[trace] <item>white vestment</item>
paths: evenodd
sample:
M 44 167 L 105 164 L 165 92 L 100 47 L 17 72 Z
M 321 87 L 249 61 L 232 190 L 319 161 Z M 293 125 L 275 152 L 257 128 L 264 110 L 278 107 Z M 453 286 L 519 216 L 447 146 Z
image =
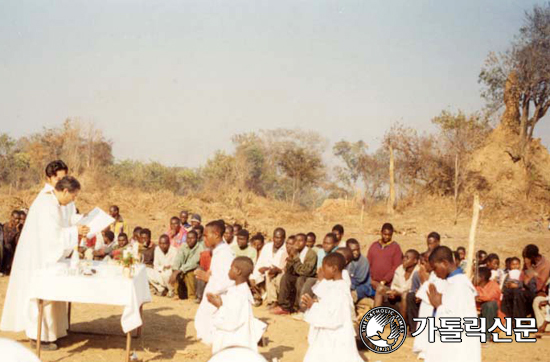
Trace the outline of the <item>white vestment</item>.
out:
M 444 293 L 447 284 L 446 280 L 437 277 L 434 272 L 431 272 L 428 280 L 423 283 L 417 291 L 416 295 L 421 301 L 418 318 L 425 318 L 433 316 L 433 307 L 430 302 L 427 293 L 430 284 L 434 284 L 439 293 Z M 413 352 L 418 353 L 420 358 L 425 358 L 425 354 L 429 343 L 427 329 L 419 335 L 415 337 L 413 345 Z M 421 324 L 417 322 L 417 327 Z
M 149 282 L 157 291 L 162 292 L 167 288 L 170 292 L 174 287 L 169 284 L 169 280 L 172 274 L 172 266 L 178 251 L 174 246 L 170 246 L 166 254 L 162 252 L 159 246 L 156 246 L 154 253 L 154 259 L 153 268 L 148 268 L 146 269 Z
M 210 270 L 211 274 L 208 282 L 205 288 L 203 296 L 195 317 L 195 327 L 198 339 L 207 344 L 212 344 L 213 336 L 213 316 L 217 309 L 207 300 L 206 295 L 209 293 L 216 294 L 220 294 L 224 292 L 229 288 L 234 285 L 234 281 L 230 280 L 228 275 L 234 256 L 234 255 L 229 245 L 222 241 L 213 249 Z
M 258 284 L 264 281 L 267 272 L 263 274 L 258 271 L 264 267 L 270 267 L 275 266 L 281 269 L 283 269 L 286 263 L 286 259 L 288 255 L 285 245 L 281 246 L 278 250 L 274 252 L 273 242 L 266 243 L 261 250 L 253 272 L 250 279 L 254 280 L 256 284 Z
M 354 306 L 349 288 L 344 280 L 324 280 L 313 286 L 313 291 L 319 300 L 305 314 L 305 321 L 311 325 L 308 337 L 309 347 L 303 362 L 332 362 L 337 361 L 356 362 L 363 361 L 357 350 L 353 321 L 354 315 Z
M 249 348 L 257 353 L 257 345 L 265 330 L 267 325 L 254 317 L 253 313 L 252 304 L 254 300 L 247 283 L 243 283 L 231 287 L 221 296 L 222 300 L 222 306 L 214 313 L 213 324 L 213 334 L 212 353 L 214 354 L 228 347 L 236 346 Z
M 40 269 L 54 264 L 66 255 L 67 250 L 72 250 L 78 243 L 78 231 L 76 226 L 68 226 L 68 221 L 64 220 L 62 208 L 52 191 L 41 191 L 31 206 L 23 229 L 21 234 L 14 258 L 12 270 L 8 286 L 0 328 L 5 331 L 19 332 L 25 329 L 29 338 L 36 339 L 38 313 L 37 300 L 31 300 L 31 292 L 33 273 Z M 45 304 L 41 340 L 51 342 L 66 335 L 68 325 L 66 303 L 54 302 Z
M 447 286 L 442 295 L 442 304 L 437 308 L 436 317 L 436 325 L 440 325 L 440 318 L 459 317 L 463 324 L 463 318 L 477 318 L 477 313 L 475 300 L 476 292 L 475 288 L 466 276 L 462 273 L 453 276 L 447 279 Z M 479 337 L 467 337 L 463 331 L 461 337 L 462 343 L 441 343 L 439 332 L 435 332 L 435 343 L 430 343 L 427 348 L 425 362 L 438 362 L 442 361 L 451 362 L 460 362 L 464 361 L 473 362 L 481 362 L 481 345 Z
M 0 349 L 2 356 L 2 362 L 40 362 L 40 361 L 35 354 L 25 347 L 17 342 L 9 339 L 4 338 L 0 338 Z

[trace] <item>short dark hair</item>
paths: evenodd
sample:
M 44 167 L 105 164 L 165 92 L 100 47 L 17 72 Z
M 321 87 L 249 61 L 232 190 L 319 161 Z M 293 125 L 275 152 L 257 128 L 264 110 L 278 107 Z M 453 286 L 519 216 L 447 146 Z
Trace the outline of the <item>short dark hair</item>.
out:
M 338 241 L 336 236 L 335 234 L 331 232 L 332 233 L 327 233 L 325 236 L 326 239 L 327 237 L 332 238 L 333 242 L 336 243 Z
M 220 220 L 215 220 L 210 222 L 205 226 L 208 228 L 210 228 L 217 234 L 221 237 L 225 232 L 225 223 L 223 220 L 219 219 Z
M 441 238 L 440 234 L 434 231 L 435 232 L 430 232 L 427 237 L 427 238 L 431 238 L 435 239 L 439 241 L 441 240 Z
M 340 247 L 336 249 L 336 252 L 341 254 L 345 256 L 346 262 L 349 260 L 351 261 L 353 259 L 353 255 L 351 249 L 346 246 L 347 247 Z
M 200 230 L 201 234 L 205 233 L 204 232 L 204 226 L 202 225 L 198 225 L 192 228 L 194 229 L 191 230 Z
M 533 244 L 528 244 L 523 250 L 522 256 L 525 258 L 532 259 L 539 256 L 539 247 Z
M 484 263 L 487 263 L 492 261 L 496 259 L 496 260 L 500 260 L 498 255 L 496 253 L 492 253 L 488 255 L 485 259 Z
M 105 232 L 105 238 L 111 241 L 112 242 L 114 240 L 115 236 L 113 232 L 109 230 Z
M 118 213 L 120 211 L 119 207 L 117 205 L 113 205 L 109 208 L 114 208 Z
M 140 232 L 143 228 L 140 226 L 136 226 L 133 230 L 134 234 L 136 232 Z
M 308 234 L 307 232 L 307 237 L 311 237 L 316 240 L 316 234 L 313 232 L 309 232 Z
M 337 267 L 338 270 L 341 271 L 345 268 L 346 262 L 345 258 L 342 254 L 335 252 L 334 252 L 327 255 L 323 258 L 323 264 L 325 264 L 328 266 L 333 266 Z
M 429 260 L 430 263 L 434 263 L 438 262 L 447 261 L 450 263 L 454 263 L 453 254 L 451 249 L 446 246 L 439 246 L 434 249 L 430 255 Z
M 128 235 L 125 233 L 120 233 L 117 238 L 123 237 L 124 238 L 128 240 Z
M 55 176 L 57 176 L 57 172 L 59 171 L 63 171 L 68 172 L 68 166 L 61 160 L 56 160 L 51 162 L 47 165 L 45 169 L 45 173 L 48 178 Z
M 242 236 L 242 237 L 246 237 L 247 241 L 249 238 L 249 233 L 246 229 L 242 229 L 237 233 L 237 237 Z
M 390 223 L 384 223 L 381 229 L 381 231 L 387 230 L 393 233 L 394 232 L 394 228 L 392 224 Z
M 198 236 L 197 232 L 193 229 L 193 230 L 188 231 L 187 236 L 189 236 L 191 234 L 196 235 L 194 236 L 198 238 Z
M 18 210 L 13 210 L 11 213 L 12 217 L 14 215 L 20 215 L 20 211 Z
M 78 180 L 75 178 L 71 176 L 66 176 L 59 180 L 55 186 L 55 190 L 60 191 L 68 190 L 69 193 L 73 193 L 80 190 L 81 186 Z
M 407 250 L 405 254 L 409 253 L 413 254 L 414 258 L 417 260 L 419 260 L 420 256 L 420 254 L 417 250 L 413 249 L 408 249 L 410 250 Z
M 459 251 L 461 250 L 465 252 L 466 252 L 466 251 L 465 247 L 461 246 L 460 246 L 455 250 Z
M 512 258 L 508 258 L 510 259 L 510 264 L 512 261 L 516 261 L 520 263 L 521 263 L 520 259 L 517 257 L 510 257 Z
M 162 234 L 159 238 L 159 241 L 163 239 L 168 239 L 166 240 L 170 241 L 170 237 L 166 234 Z
M 248 278 L 252 273 L 254 269 L 254 264 L 252 260 L 248 257 L 244 256 L 239 256 L 235 258 L 234 257 L 233 264 L 242 272 L 244 277 Z
M 265 237 L 260 233 L 258 233 L 253 236 L 252 235 L 251 241 L 256 240 L 260 240 L 263 244 L 265 241 Z
M 307 239 L 307 235 L 304 233 L 298 233 L 297 235 L 296 233 L 296 238 L 300 237 L 304 237 L 302 238 Z
M 172 218 L 171 216 L 170 222 L 174 221 L 172 220 L 178 220 L 176 221 L 181 222 L 181 219 L 177 216 L 173 216 Z
M 151 238 L 151 230 L 147 228 L 143 228 L 140 232 L 140 236 L 141 235 L 145 234 L 146 235 L 150 238 Z
M 278 232 L 282 232 L 283 236 L 283 238 L 286 238 L 286 233 L 285 229 L 281 227 L 277 227 L 274 231 L 273 234 L 277 233 Z
M 482 254 L 486 254 L 488 253 L 484 250 L 478 250 L 476 253 L 476 258 L 479 258 Z
M 489 281 L 491 277 L 491 270 L 487 267 L 480 267 L 478 270 L 478 277 L 484 280 Z
M 337 224 L 333 226 L 332 231 L 333 233 L 336 230 L 337 231 L 341 234 L 344 234 L 344 227 L 342 225 L 338 224 Z
M 242 230 L 243 228 L 243 226 L 241 224 L 235 223 L 234 222 L 233 227 L 236 227 L 240 229 L 238 230 Z
M 354 238 L 351 238 L 346 241 L 346 245 L 348 248 L 351 244 L 355 245 L 359 245 L 358 246 L 360 245 L 358 241 Z

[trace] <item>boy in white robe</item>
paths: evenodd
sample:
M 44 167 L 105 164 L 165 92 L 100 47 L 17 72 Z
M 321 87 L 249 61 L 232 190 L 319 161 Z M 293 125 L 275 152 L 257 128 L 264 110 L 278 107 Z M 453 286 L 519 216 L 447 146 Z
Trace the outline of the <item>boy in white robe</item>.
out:
M 448 280 L 444 293 L 439 293 L 434 284 L 429 284 L 428 297 L 435 310 L 436 325 L 440 325 L 440 318 L 448 318 L 452 317 L 459 318 L 462 326 L 464 318 L 477 318 L 477 314 L 475 298 L 477 293 L 473 285 L 460 268 L 456 266 L 451 249 L 445 246 L 439 246 L 430 254 L 429 262 L 437 277 Z M 481 362 L 481 343 L 479 337 L 469 337 L 461 333 L 461 343 L 442 343 L 439 332 L 435 334 L 435 342 L 428 345 L 425 362 L 459 362 L 463 361 L 476 362 Z
M 241 256 L 234 259 L 228 274 L 229 279 L 235 282 L 235 285 L 231 287 L 224 293 L 220 295 L 209 293 L 206 295 L 209 302 L 217 308 L 213 320 L 213 336 L 212 353 L 214 354 L 228 347 L 246 347 L 257 352 L 257 346 L 266 328 L 266 324 L 255 318 L 253 314 L 252 305 L 254 301 L 253 297 L 247 282 L 254 268 L 252 260 L 247 257 Z
M 225 224 L 222 219 L 210 222 L 206 226 L 204 236 L 204 242 L 206 247 L 212 249 L 211 267 L 207 272 L 201 269 L 196 269 L 195 274 L 196 278 L 207 283 L 204 291 L 204 295 L 211 294 L 221 294 L 234 285 L 234 281 L 230 280 L 228 275 L 234 256 L 229 245 L 223 241 L 223 236 L 225 229 Z M 197 338 L 207 345 L 212 344 L 213 338 L 213 320 L 214 314 L 217 310 L 204 296 L 201 301 L 195 317 L 195 327 L 197 334 Z
M 345 259 L 340 253 L 330 253 L 324 259 L 320 271 L 322 281 L 316 284 L 312 289 L 317 299 L 314 299 L 307 293 L 302 296 L 301 303 L 303 308 L 308 309 L 305 313 L 305 321 L 311 325 L 308 337 L 309 346 L 303 362 L 332 362 L 336 361 L 357 362 L 364 361 L 358 353 L 353 322 L 354 306 L 351 295 L 350 288 L 342 278 L 342 272 L 345 266 Z

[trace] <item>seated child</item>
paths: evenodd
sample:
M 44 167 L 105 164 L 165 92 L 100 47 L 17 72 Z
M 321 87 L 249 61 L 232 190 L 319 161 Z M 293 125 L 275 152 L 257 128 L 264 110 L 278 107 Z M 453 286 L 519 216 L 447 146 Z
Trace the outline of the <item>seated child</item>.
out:
M 114 240 L 114 234 L 111 230 L 103 231 L 102 232 L 103 243 L 104 243 L 103 247 L 97 248 L 98 244 L 96 241 L 96 247 L 93 249 L 87 249 L 85 253 L 86 260 L 87 259 L 102 260 L 105 256 L 109 254 L 112 249 L 116 246 L 116 242 Z
M 251 246 L 256 250 L 256 254 L 257 256 L 255 260 L 252 261 L 256 264 L 257 261 L 259 256 L 262 249 L 265 244 L 265 240 L 264 236 L 260 233 L 258 233 L 252 237 L 250 241 Z
M 214 354 L 228 347 L 246 347 L 257 352 L 257 346 L 266 328 L 266 324 L 255 318 L 254 318 L 252 306 L 253 298 L 247 283 L 250 275 L 252 274 L 254 267 L 251 259 L 247 257 L 241 256 L 235 258 L 232 263 L 228 275 L 230 280 L 234 281 L 235 285 L 231 287 L 224 293 L 220 295 L 209 293 L 206 296 L 209 302 L 218 309 L 214 312 L 213 319 L 213 334 L 212 353 Z
M 159 243 L 154 252 L 154 261 L 153 268 L 147 268 L 146 271 L 150 283 L 155 289 L 157 295 L 172 297 L 174 296 L 174 288 L 172 283 L 170 283 L 170 278 L 172 274 L 172 266 L 178 251 L 175 247 L 171 245 L 170 239 L 168 235 L 164 234 L 159 239 Z
M 305 315 L 305 321 L 311 325 L 308 337 L 309 346 L 303 362 L 332 362 L 336 361 L 357 362 L 364 362 L 358 353 L 353 322 L 355 318 L 354 306 L 349 287 L 342 279 L 342 274 L 345 264 L 345 259 L 340 253 L 330 253 L 324 257 L 320 270 L 323 280 L 313 287 L 314 298 L 307 293 L 302 296 L 301 302 L 302 308 L 306 310 Z
M 500 285 L 503 281 L 505 277 L 505 274 L 503 270 L 499 268 L 500 263 L 498 255 L 494 253 L 490 253 L 485 260 L 486 267 L 490 269 L 491 273 L 491 277 L 490 280 L 494 280 L 495 281 Z
M 307 235 L 306 245 L 309 249 L 313 249 L 316 245 L 316 234 L 312 232 L 309 232 Z
M 504 314 L 500 312 L 500 306 L 502 294 L 499 285 L 496 281 L 491 279 L 491 271 L 488 267 L 483 267 L 478 269 L 478 275 L 476 279 L 476 290 L 478 295 L 476 297 L 476 307 L 480 313 L 481 317 L 486 318 L 487 322 L 487 328 L 490 328 L 493 324 L 496 317 L 504 317 Z M 491 332 L 486 332 L 488 341 L 491 340 L 492 336 Z
M 255 263 L 257 257 L 257 253 L 256 249 L 249 245 L 249 231 L 243 229 L 238 232 L 236 241 L 230 245 L 231 249 L 236 256 L 244 256 L 248 257 Z
M 405 314 L 403 301 L 411 288 L 412 284 L 412 276 L 414 272 L 418 270 L 419 252 L 413 249 L 411 249 L 406 251 L 403 257 L 403 262 L 395 271 L 392 281 L 391 287 L 386 286 L 384 283 L 380 283 L 376 292 L 374 304 L 375 307 L 381 306 L 392 307 L 400 309 L 401 313 Z
M 316 273 L 317 254 L 314 250 L 307 247 L 306 242 L 307 238 L 305 234 L 299 233 L 296 237 L 296 243 L 293 247 L 288 249 L 288 255 L 283 275 L 281 279 L 280 288 L 277 302 L 279 306 L 270 311 L 274 314 L 283 315 L 292 313 L 299 304 L 299 292 L 306 280 L 310 277 L 314 277 Z
M 196 288 L 197 281 L 193 272 L 199 267 L 200 259 L 200 255 L 203 250 L 203 244 L 197 242 L 197 235 L 196 231 L 192 230 L 187 233 L 186 242 L 179 249 L 172 266 L 172 274 L 169 281 L 172 285 L 178 282 L 178 288 L 177 292 L 179 299 L 185 299 L 194 300 L 195 297 L 199 298 Z M 207 252 L 210 258 L 209 250 Z M 199 297 L 202 298 L 202 292 Z M 208 271 L 208 268 L 204 271 Z

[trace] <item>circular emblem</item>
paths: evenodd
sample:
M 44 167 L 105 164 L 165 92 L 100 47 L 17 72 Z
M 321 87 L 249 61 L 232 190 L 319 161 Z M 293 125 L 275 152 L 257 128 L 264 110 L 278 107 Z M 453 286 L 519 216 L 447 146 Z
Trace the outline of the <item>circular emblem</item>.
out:
M 394 352 L 402 345 L 406 338 L 407 334 L 407 330 L 406 323 L 402 315 L 393 308 L 385 307 L 376 307 L 367 312 L 362 318 L 359 327 L 360 337 L 365 346 L 375 353 L 384 354 L 388 354 Z

